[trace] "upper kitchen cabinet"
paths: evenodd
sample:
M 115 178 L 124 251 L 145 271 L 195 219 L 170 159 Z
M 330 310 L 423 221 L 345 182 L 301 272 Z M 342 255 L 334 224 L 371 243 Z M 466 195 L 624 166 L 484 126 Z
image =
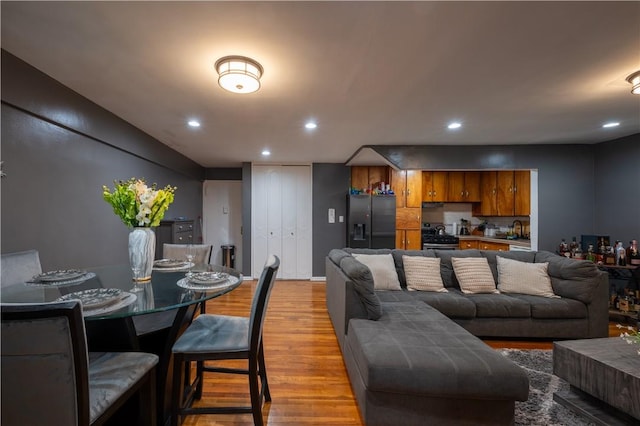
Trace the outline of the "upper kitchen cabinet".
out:
M 391 170 L 391 188 L 396 195 L 396 208 L 409 207 L 421 207 L 422 199 L 422 171 L 418 170 Z
M 448 172 L 444 171 L 422 171 L 422 201 L 429 202 L 446 202 L 447 201 Z
M 448 181 L 447 202 L 481 202 L 481 172 L 477 171 L 466 172 L 460 171 L 450 171 L 448 174 Z
M 360 190 L 372 188 L 381 182 L 389 182 L 389 167 L 385 166 L 351 166 L 351 187 Z
M 481 177 L 481 202 L 478 204 L 474 204 L 473 213 L 479 216 L 528 216 L 530 212 L 530 171 L 510 171 L 490 171 L 482 172 Z

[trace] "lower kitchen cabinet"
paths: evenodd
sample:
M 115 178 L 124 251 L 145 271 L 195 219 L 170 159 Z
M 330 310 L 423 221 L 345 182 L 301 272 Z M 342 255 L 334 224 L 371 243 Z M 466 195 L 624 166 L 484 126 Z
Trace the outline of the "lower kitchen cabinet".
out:
M 421 230 L 396 230 L 396 249 L 413 250 L 421 250 L 422 246 L 421 241 Z

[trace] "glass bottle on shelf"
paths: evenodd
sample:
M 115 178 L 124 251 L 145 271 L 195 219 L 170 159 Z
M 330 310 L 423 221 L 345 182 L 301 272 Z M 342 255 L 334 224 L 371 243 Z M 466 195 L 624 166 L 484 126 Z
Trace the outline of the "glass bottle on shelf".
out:
M 616 260 L 616 264 L 619 266 L 626 266 L 626 250 L 625 250 L 621 241 L 618 241 L 616 245 L 616 254 L 615 252 Z
M 631 242 L 630 251 L 629 249 L 630 254 L 628 259 L 628 263 L 633 266 L 640 266 L 640 253 L 638 248 L 638 244 L 637 240 L 632 240 Z
M 594 248 L 592 244 L 589 244 L 587 253 L 586 258 L 588 260 L 595 263 L 596 261 L 596 256 L 593 250 Z
M 572 240 L 569 246 L 570 256 L 571 257 L 575 257 L 575 253 L 578 246 L 578 244 L 575 236 L 571 238 L 573 239 Z

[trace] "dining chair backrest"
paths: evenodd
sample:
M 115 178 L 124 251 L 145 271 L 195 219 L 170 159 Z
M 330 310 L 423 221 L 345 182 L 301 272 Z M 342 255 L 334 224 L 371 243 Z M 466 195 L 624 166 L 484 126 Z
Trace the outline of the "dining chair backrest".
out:
M 279 257 L 270 254 L 266 262 L 260 278 L 258 282 L 255 294 L 252 303 L 249 325 L 249 337 L 250 351 L 257 351 L 260 345 L 262 337 L 262 332 L 267 306 L 280 263 Z
M 175 244 L 163 243 L 163 258 L 168 259 L 172 259 L 185 260 L 188 246 L 187 244 Z M 211 259 L 212 245 L 196 244 L 192 245 L 195 254 L 194 263 L 199 264 L 209 264 Z
M 42 272 L 42 268 L 40 262 L 38 250 L 29 250 L 26 251 L 2 254 L 0 258 L 0 269 L 1 267 L 0 284 L 1 287 L 23 283 Z
M 1 403 L 2 407 L 0 420 L 3 425 L 53 424 L 64 425 L 89 425 L 90 419 L 89 396 L 88 356 L 83 318 L 79 300 L 59 303 L 45 303 L 37 305 L 1 305 L 1 353 L 2 369 L 1 382 L 2 390 Z

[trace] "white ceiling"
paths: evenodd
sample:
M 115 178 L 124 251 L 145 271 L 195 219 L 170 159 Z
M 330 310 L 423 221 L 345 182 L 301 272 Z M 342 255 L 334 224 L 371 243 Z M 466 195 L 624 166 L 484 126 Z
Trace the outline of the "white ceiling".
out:
M 345 162 L 364 144 L 502 144 L 595 143 L 640 132 L 640 96 L 631 95 L 625 77 L 640 68 L 640 2 L 104 2 L 1 2 L 2 47 L 205 167 L 236 166 L 245 161 L 263 162 L 260 152 L 267 147 L 273 152 L 268 162 Z M 265 69 L 261 90 L 250 95 L 233 95 L 219 88 L 213 63 L 225 55 L 243 55 L 256 59 Z M 203 125 L 197 131 L 185 126 L 188 118 L 199 118 Z M 307 119 L 317 120 L 318 128 L 311 133 L 302 127 Z M 445 128 L 449 121 L 461 120 L 464 126 L 455 132 Z M 613 120 L 621 123 L 617 128 L 603 129 L 601 124 Z

